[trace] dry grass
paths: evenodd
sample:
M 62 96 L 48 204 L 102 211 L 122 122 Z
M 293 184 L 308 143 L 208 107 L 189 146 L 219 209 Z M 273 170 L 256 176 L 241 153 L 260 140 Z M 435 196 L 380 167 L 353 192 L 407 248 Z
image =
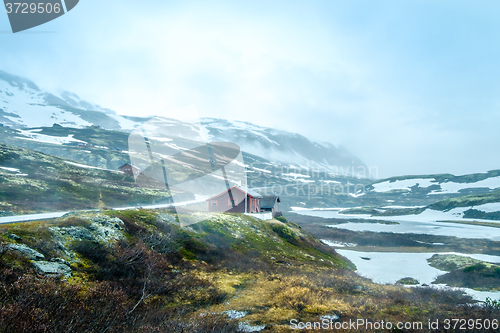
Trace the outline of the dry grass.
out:
M 266 325 L 266 332 L 294 332 L 289 325 L 290 320 L 317 321 L 324 315 L 338 315 L 341 321 L 360 318 L 395 322 L 416 321 L 444 318 L 491 318 L 498 315 L 498 309 L 469 305 L 471 299 L 453 291 L 440 291 L 429 288 L 406 288 L 402 286 L 375 284 L 347 269 L 327 265 L 318 258 L 327 258 L 327 253 L 310 250 L 315 244 L 305 231 L 298 231 L 292 224 L 273 233 L 273 227 L 261 222 L 253 222 L 252 226 L 270 235 L 266 244 L 265 238 L 255 238 L 255 250 L 251 251 L 250 237 L 235 240 L 225 237 L 223 232 L 209 234 L 201 229 L 191 232 L 160 222 L 153 211 L 121 212 L 127 237 L 114 243 L 102 244 L 86 241 L 75 242 L 72 248 L 82 259 L 80 264 L 74 266 L 73 277 L 68 281 L 41 277 L 31 270 L 31 263 L 4 248 L 0 242 L 0 332 L 186 332 L 237 332 L 238 321 L 256 325 Z M 34 224 L 3 226 L 3 233 L 15 232 L 23 237 L 23 241 L 36 245 L 38 240 L 50 241 L 46 230 L 50 223 L 38 222 Z M 285 251 L 282 258 L 270 259 L 270 252 L 276 251 L 276 241 L 281 235 L 285 247 L 293 253 L 287 257 Z M 222 313 L 229 310 L 247 311 L 247 316 L 237 320 L 230 320 Z M 49 257 L 65 255 L 55 249 L 46 252 Z M 74 220 L 61 220 L 61 224 L 82 223 Z

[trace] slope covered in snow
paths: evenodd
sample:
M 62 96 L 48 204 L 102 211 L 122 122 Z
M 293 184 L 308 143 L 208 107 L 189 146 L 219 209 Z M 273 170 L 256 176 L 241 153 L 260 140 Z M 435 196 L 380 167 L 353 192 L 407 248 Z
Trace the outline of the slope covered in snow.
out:
M 197 140 L 207 136 L 209 141 L 224 141 L 238 144 L 245 152 L 282 164 L 305 170 L 315 169 L 316 172 L 330 172 L 339 176 L 370 178 L 368 170 L 361 160 L 344 149 L 338 148 L 331 144 L 312 141 L 298 134 L 256 125 L 246 122 L 209 118 L 201 118 L 202 128 L 194 128 L 192 124 L 173 119 L 120 116 L 113 111 L 83 100 L 77 94 L 65 91 L 58 93 L 52 93 L 42 89 L 30 80 L 0 71 L 0 123 L 13 129 L 25 130 L 35 127 L 51 127 L 55 124 L 73 128 L 85 128 L 91 126 L 98 126 L 104 129 L 128 132 L 147 122 L 148 126 L 158 126 L 158 137 L 179 136 Z M 51 138 L 31 132 L 21 133 L 30 140 L 47 142 L 56 140 L 59 144 L 73 142 L 72 138 Z
M 126 130 L 134 128 L 137 124 L 130 120 L 118 115 L 113 111 L 83 100 L 76 94 L 65 91 L 58 93 L 50 93 L 40 88 L 30 80 L 4 72 L 0 70 L 0 122 L 4 125 L 14 128 L 25 128 L 47 126 L 51 126 L 55 123 L 63 126 L 80 128 L 93 125 L 100 126 L 104 128 L 119 130 Z
M 274 162 L 288 163 L 303 169 L 315 169 L 320 172 L 327 170 L 335 174 L 352 177 L 369 177 L 368 170 L 361 160 L 346 150 L 336 147 L 332 144 L 313 141 L 299 134 L 256 125 L 246 122 L 209 118 L 204 118 L 200 121 L 206 129 L 210 139 L 214 141 L 230 141 L 239 145 L 242 150 L 255 155 L 264 157 Z

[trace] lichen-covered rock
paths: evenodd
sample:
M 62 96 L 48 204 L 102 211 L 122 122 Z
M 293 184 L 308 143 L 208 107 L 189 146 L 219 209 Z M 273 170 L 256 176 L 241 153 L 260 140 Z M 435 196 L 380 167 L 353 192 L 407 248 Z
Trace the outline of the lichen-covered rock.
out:
M 61 258 L 52 258 L 51 257 L 50 262 L 54 262 L 62 264 L 69 266 L 70 264 L 65 260 Z
M 67 265 L 63 263 L 58 262 L 38 261 L 33 263 L 33 265 L 37 271 L 39 273 L 43 275 L 54 277 L 59 277 L 63 276 L 67 278 L 71 277 L 71 268 Z
M 104 215 L 96 215 L 88 220 L 92 223 L 88 226 L 84 227 L 79 226 L 61 227 L 54 227 L 48 228 L 59 237 L 57 238 L 64 246 L 70 239 L 81 240 L 89 240 L 97 242 L 105 242 L 114 239 L 119 239 L 123 237 L 123 221 L 118 218 Z
M 111 217 L 104 215 L 98 215 L 91 219 L 92 224 L 90 228 L 93 234 L 96 239 L 103 242 L 114 239 L 119 239 L 124 237 L 123 232 L 123 221 L 116 217 Z
M 95 222 L 107 227 L 115 228 L 121 230 L 121 229 L 123 225 L 124 224 L 122 220 L 116 217 L 110 217 L 106 215 L 97 215 L 90 220 L 94 222 Z
M 26 256 L 28 259 L 33 260 L 40 260 L 44 259 L 44 255 L 38 252 L 23 244 L 8 244 L 7 247 L 9 250 L 18 252 L 22 255 Z
M 71 226 L 73 227 L 63 227 L 59 228 L 60 232 L 64 235 L 68 235 L 73 238 L 75 239 L 82 240 L 84 239 L 89 240 L 93 240 L 94 236 L 91 234 L 89 230 L 83 227 L 75 226 Z

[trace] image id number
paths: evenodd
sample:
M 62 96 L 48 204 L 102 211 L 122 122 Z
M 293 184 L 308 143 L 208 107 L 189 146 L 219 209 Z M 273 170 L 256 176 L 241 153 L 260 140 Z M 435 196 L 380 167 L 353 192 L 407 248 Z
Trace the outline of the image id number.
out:
M 56 14 L 61 12 L 61 5 L 58 3 L 54 4 L 50 3 L 30 3 L 32 4 L 24 3 L 6 3 L 6 10 L 8 14 L 15 13 L 27 14 L 29 13 L 33 14 L 34 13 L 56 13 Z

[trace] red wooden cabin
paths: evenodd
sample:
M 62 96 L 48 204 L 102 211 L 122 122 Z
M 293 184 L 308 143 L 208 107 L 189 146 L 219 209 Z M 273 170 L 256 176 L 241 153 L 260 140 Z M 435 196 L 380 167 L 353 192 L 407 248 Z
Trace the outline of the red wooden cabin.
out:
M 246 192 L 238 187 L 234 186 L 220 194 L 206 200 L 208 204 L 208 211 L 211 212 L 253 213 L 261 212 L 260 204 L 261 205 L 261 197 L 258 193 L 251 191 Z M 246 195 L 246 200 L 247 208 L 245 212 L 245 193 Z

